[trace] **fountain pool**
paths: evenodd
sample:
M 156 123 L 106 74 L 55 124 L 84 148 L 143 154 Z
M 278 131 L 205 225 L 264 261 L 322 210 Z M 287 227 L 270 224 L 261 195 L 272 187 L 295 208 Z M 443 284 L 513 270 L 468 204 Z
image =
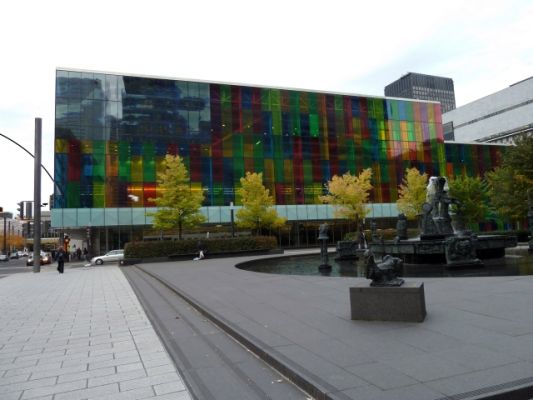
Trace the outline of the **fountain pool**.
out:
M 514 251 L 502 258 L 483 260 L 483 265 L 466 267 L 448 267 L 444 264 L 403 264 L 402 277 L 466 277 L 499 276 L 533 275 L 533 254 L 519 249 L 513 249 Z M 363 259 L 357 260 L 335 260 L 336 253 L 329 253 L 332 267 L 330 271 L 319 270 L 321 259 L 320 254 L 280 257 L 250 261 L 238 264 L 236 268 L 262 273 L 293 275 L 310 275 L 338 277 L 366 277 L 366 267 Z

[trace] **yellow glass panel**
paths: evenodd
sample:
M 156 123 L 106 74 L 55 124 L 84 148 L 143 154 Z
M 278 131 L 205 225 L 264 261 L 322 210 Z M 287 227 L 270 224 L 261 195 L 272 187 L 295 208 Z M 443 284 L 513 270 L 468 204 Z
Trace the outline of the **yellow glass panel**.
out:
M 66 140 L 64 139 L 56 139 L 55 142 L 55 153 L 68 153 L 68 144 Z

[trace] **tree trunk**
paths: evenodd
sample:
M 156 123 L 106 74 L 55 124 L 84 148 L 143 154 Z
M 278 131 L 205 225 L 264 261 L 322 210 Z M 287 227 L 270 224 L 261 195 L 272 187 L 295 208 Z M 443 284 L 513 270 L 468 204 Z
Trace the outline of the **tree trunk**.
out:
M 178 239 L 181 240 L 182 240 L 182 223 L 181 218 L 178 223 Z

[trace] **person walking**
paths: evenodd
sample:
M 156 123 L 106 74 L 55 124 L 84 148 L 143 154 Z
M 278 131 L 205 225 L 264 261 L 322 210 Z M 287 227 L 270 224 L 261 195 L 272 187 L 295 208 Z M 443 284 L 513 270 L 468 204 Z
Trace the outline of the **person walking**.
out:
M 64 270 L 64 265 L 65 257 L 66 255 L 64 250 L 63 247 L 59 247 L 58 251 L 57 252 L 57 261 L 58 265 L 57 269 L 60 274 L 63 274 Z

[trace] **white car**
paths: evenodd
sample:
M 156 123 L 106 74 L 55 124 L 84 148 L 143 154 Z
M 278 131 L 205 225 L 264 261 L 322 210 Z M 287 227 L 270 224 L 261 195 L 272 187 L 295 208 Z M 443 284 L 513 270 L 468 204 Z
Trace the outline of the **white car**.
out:
M 9 259 L 9 257 L 5 254 L 0 254 L 0 261 L 8 261 Z
M 124 257 L 124 250 L 113 250 L 101 256 L 93 257 L 91 260 L 91 265 L 100 265 L 104 263 L 105 262 L 110 262 L 122 260 Z

